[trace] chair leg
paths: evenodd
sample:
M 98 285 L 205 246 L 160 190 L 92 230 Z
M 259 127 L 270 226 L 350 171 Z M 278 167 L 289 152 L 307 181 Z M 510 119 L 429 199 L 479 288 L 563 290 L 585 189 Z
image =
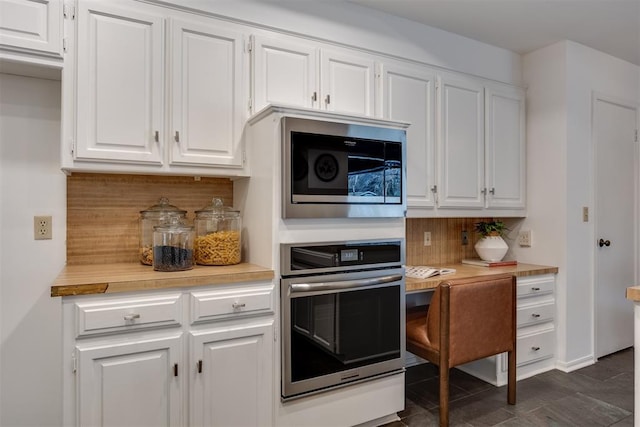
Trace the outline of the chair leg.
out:
M 512 405 L 516 404 L 516 352 L 511 350 L 508 354 L 508 403 Z
M 449 427 L 449 371 L 448 367 L 443 367 L 441 363 L 439 371 L 439 411 L 440 427 Z

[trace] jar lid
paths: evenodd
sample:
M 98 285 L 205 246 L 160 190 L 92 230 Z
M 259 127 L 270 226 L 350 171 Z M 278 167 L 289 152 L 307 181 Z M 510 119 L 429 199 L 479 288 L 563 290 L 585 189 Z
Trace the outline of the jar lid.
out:
M 240 212 L 231 208 L 232 207 L 225 206 L 222 199 L 218 197 L 214 197 L 211 204 L 208 205 L 199 210 L 195 211 L 196 216 L 203 216 L 222 217 L 220 218 L 229 217 L 239 217 Z
M 144 216 L 152 216 L 171 215 L 182 216 L 186 214 L 187 210 L 182 210 L 175 206 L 170 204 L 168 198 L 164 197 L 161 197 L 156 205 L 151 206 L 145 210 L 140 211 L 140 214 Z
M 181 222 L 180 218 L 176 216 L 171 216 L 168 220 L 161 224 L 153 227 L 155 231 L 166 233 L 182 233 L 191 231 L 193 228 L 192 226 L 188 226 Z

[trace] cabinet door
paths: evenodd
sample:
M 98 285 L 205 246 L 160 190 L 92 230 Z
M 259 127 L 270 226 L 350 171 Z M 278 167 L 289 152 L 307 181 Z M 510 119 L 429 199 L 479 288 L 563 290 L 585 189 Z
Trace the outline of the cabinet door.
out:
M 383 115 L 385 119 L 403 121 L 411 123 L 407 131 L 407 207 L 434 207 L 434 194 L 432 190 L 435 183 L 434 169 L 435 165 L 434 151 L 435 85 L 435 73 L 426 68 L 412 67 L 396 64 L 386 63 L 381 67 L 382 85 L 382 95 Z
M 210 23 L 176 20 L 171 20 L 171 91 L 172 95 L 171 122 L 171 164 L 190 164 L 241 167 L 243 158 L 241 144 L 241 135 L 246 102 L 243 102 L 243 37 L 241 33 L 215 27 L 215 20 Z
M 162 163 L 163 104 L 164 100 L 163 79 L 164 56 L 163 49 L 163 18 L 138 9 L 124 9 L 107 2 L 80 1 L 78 6 L 77 69 L 77 104 L 77 145 L 74 158 L 143 163 Z
M 485 122 L 486 181 L 488 190 L 487 201 L 487 208 L 525 208 L 525 100 L 524 91 L 517 88 L 505 88 L 494 87 L 486 89 L 485 98 Z
M 159 338 L 124 342 L 105 342 L 100 345 L 87 345 L 79 344 L 76 349 L 78 357 L 77 384 L 78 426 L 173 426 L 184 425 L 182 408 L 183 404 L 182 368 L 181 359 L 183 345 L 182 332 Z
M 438 167 L 438 206 L 442 208 L 484 208 L 484 194 L 486 190 L 484 186 L 484 89 L 481 84 L 473 80 L 462 77 L 445 75 L 439 78 L 438 89 L 438 143 L 437 147 Z
M 193 371 L 190 401 L 191 407 L 190 425 L 199 426 L 247 426 L 272 425 L 273 389 L 273 320 L 258 324 L 230 327 L 212 331 L 192 332 L 191 341 L 191 360 L 195 362 L 197 368 Z
M 0 46 L 4 46 L 41 52 L 58 56 L 61 54 L 62 26 L 62 0 L 0 0 Z
M 283 39 L 273 39 L 257 36 L 252 36 L 253 108 L 254 113 L 270 104 L 290 105 L 300 107 L 314 108 L 319 105 L 318 96 L 318 50 L 308 45 Z
M 330 111 L 370 116 L 374 115 L 375 101 L 375 62 L 371 57 L 357 55 L 352 52 L 332 51 L 322 50 L 321 55 L 321 65 L 320 84 L 322 96 L 321 103 L 323 108 Z

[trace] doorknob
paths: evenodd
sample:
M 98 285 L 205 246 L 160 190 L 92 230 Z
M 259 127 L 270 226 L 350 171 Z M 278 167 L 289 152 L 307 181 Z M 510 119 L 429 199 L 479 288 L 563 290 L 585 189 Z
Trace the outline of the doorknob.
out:
M 611 244 L 612 243 L 608 240 L 605 240 L 601 238 L 598 243 L 599 247 L 607 246 L 608 248 Z

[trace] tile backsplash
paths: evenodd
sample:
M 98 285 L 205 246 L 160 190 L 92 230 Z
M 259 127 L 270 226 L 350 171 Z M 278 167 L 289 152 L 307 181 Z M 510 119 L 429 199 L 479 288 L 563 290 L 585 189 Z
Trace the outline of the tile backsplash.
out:
M 488 218 L 406 218 L 406 249 L 407 265 L 434 265 L 458 263 L 465 258 L 473 258 L 477 257 L 474 246 L 480 236 L 474 231 L 474 223 Z M 424 246 L 424 232 L 431 232 L 431 246 Z M 468 244 L 462 245 L 462 230 L 468 231 Z

